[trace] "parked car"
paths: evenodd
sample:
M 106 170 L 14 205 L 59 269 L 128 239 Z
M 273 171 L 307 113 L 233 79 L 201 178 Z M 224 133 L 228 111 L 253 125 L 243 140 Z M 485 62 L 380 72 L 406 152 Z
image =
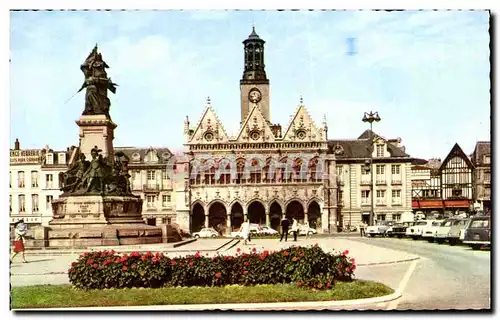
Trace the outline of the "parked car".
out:
M 369 226 L 366 231 L 366 234 L 372 237 L 376 236 L 377 235 L 385 236 L 386 235 L 386 231 L 394 224 L 392 221 L 380 221 L 374 226 Z
M 437 231 L 440 226 L 444 223 L 445 223 L 445 220 L 432 220 L 431 223 L 423 227 L 422 234 L 422 238 L 432 243 L 434 240 Z
M 434 237 L 434 240 L 439 244 L 441 244 L 448 240 L 449 240 L 449 233 L 453 225 L 458 223 L 462 220 L 458 218 L 453 217 L 455 218 L 449 218 L 444 221 L 436 230 Z
M 416 222 L 413 226 L 408 227 L 406 230 L 406 235 L 414 240 L 420 239 L 422 237 L 423 233 L 423 229 L 429 225 L 430 227 L 435 220 L 421 220 Z
M 196 238 L 214 238 L 220 235 L 219 234 L 214 228 L 204 228 L 197 232 L 193 233 L 193 237 Z
M 491 221 L 489 216 L 476 216 L 471 218 L 463 234 L 463 243 L 471 246 L 473 250 L 479 250 L 484 245 L 491 246 L 491 226 L 490 221 Z
M 448 240 L 449 244 L 453 246 L 454 245 L 461 242 L 462 240 L 460 239 L 461 235 L 465 232 L 465 229 L 470 220 L 469 218 L 464 218 L 453 222 L 448 234 Z
M 412 226 L 416 223 L 414 222 L 400 222 L 396 223 L 386 231 L 387 236 L 392 237 L 396 236 L 399 238 L 405 237 L 406 233 L 406 229 L 411 226 Z
M 261 234 L 269 235 L 273 235 L 278 234 L 278 231 L 269 227 L 265 226 L 263 226 L 259 232 Z
M 308 228 L 304 225 L 303 224 L 299 224 L 299 228 L 298 235 L 301 236 L 316 234 L 317 233 L 316 229 L 310 228 L 310 227 Z M 291 235 L 293 235 L 293 231 L 291 229 L 288 234 Z

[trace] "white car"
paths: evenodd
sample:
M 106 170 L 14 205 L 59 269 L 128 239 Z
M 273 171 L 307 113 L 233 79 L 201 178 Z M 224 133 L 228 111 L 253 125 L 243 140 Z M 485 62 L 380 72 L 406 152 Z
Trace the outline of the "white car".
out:
M 428 225 L 432 225 L 433 220 L 421 220 L 416 222 L 413 226 L 407 228 L 406 231 L 406 236 L 411 238 L 414 240 L 416 240 L 422 237 L 423 233 L 423 229 Z
M 197 232 L 193 233 L 193 237 L 196 238 L 214 238 L 218 236 L 219 236 L 219 234 L 215 229 L 211 228 L 204 228 Z
M 298 235 L 301 236 L 316 234 L 317 233 L 316 229 L 310 228 L 310 227 L 308 228 L 304 225 L 299 225 L 299 228 Z M 291 229 L 289 232 L 289 235 L 293 235 L 293 231 Z
M 273 235 L 278 234 L 278 231 L 266 226 L 264 226 L 260 228 L 262 229 L 257 233 L 268 235 Z
M 260 233 L 259 229 L 260 229 L 259 225 L 257 224 L 250 224 L 250 234 Z M 231 237 L 236 238 L 243 238 L 240 231 L 233 231 L 235 232 L 231 232 Z
M 432 222 L 423 228 L 422 233 L 422 238 L 432 243 L 434 240 L 434 238 L 439 227 L 444 223 L 445 223 L 445 220 L 433 220 Z
M 451 227 L 457 222 L 461 220 L 459 219 L 453 218 L 449 218 L 444 221 L 437 229 L 434 236 L 434 240 L 439 244 L 441 244 L 445 242 L 445 241 L 449 239 L 449 233 L 451 229 Z
M 393 222 L 391 221 L 381 221 L 376 225 L 367 227 L 366 231 L 367 232 L 365 233 L 371 237 L 373 237 L 377 235 L 385 236 L 387 231 L 388 230 L 393 226 Z

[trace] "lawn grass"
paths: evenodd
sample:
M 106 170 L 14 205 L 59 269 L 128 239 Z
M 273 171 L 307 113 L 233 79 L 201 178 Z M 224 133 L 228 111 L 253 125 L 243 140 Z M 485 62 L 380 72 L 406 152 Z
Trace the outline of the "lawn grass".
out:
M 77 290 L 68 285 L 41 285 L 21 287 L 12 287 L 11 294 L 11 308 L 15 309 L 30 308 L 46 308 L 77 307 L 163 305 L 204 304 L 282 302 L 304 301 L 347 300 L 376 297 L 391 294 L 393 290 L 383 284 L 375 282 L 358 280 L 350 282 L 337 282 L 333 290 L 322 290 L 314 291 L 290 284 L 247 286 L 205 287 L 168 287 L 157 289 L 126 289 L 92 290 L 87 291 Z

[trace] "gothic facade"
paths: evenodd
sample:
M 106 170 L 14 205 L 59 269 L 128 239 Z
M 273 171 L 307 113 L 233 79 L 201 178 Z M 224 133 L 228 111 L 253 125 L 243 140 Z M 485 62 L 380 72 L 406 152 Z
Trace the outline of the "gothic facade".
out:
M 301 222 L 308 221 L 311 227 L 316 228 L 318 232 L 328 232 L 336 223 L 336 193 L 335 164 L 334 155 L 328 153 L 328 141 L 326 119 L 320 127 L 314 123 L 301 99 L 301 101 L 286 128 L 270 122 L 269 80 L 265 72 L 264 55 L 264 42 L 253 29 L 251 34 L 244 42 L 244 73 L 240 81 L 241 101 L 241 120 L 239 132 L 234 136 L 229 136 L 216 114 L 215 108 L 208 98 L 203 115 L 196 126 L 192 127 L 187 117 L 184 128 L 186 152 L 186 173 L 185 180 L 186 200 L 189 218 L 183 219 L 178 217 L 178 221 L 185 221 L 188 226 L 182 226 L 194 233 L 204 227 L 214 227 L 224 235 L 239 228 L 245 217 L 252 223 L 257 223 L 277 229 L 283 216 L 294 217 Z

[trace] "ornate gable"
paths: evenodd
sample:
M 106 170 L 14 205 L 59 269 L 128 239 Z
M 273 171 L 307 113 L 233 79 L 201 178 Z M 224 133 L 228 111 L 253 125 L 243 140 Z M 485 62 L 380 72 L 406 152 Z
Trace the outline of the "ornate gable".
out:
M 300 104 L 294 116 L 292 116 L 291 121 L 283 137 L 283 141 L 321 141 L 326 140 L 326 132 L 322 129 L 318 129 L 314 123 L 303 104 Z
M 259 107 L 256 105 L 254 105 L 251 110 L 249 114 L 242 125 L 239 133 L 236 140 L 238 142 L 271 142 L 275 140 L 274 135 L 268 123 L 261 112 Z
M 189 141 L 189 143 L 203 144 L 220 143 L 225 143 L 229 141 L 228 135 L 226 133 L 214 110 L 210 104 L 207 104 L 205 111 L 202 116 L 200 120 Z

